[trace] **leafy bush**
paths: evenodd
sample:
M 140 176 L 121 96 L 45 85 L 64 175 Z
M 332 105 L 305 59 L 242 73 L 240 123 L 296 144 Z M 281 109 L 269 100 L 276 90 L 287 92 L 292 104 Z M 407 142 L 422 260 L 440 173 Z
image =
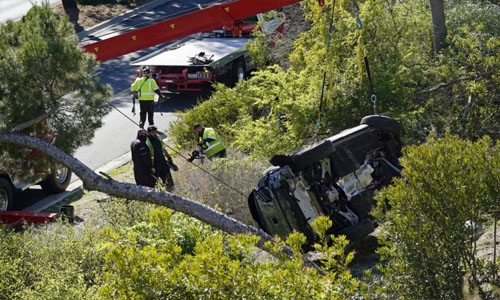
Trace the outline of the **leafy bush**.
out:
M 385 279 L 381 285 L 381 294 L 387 299 L 462 299 L 469 291 L 464 292 L 467 285 L 485 295 L 482 284 L 485 279 L 478 275 L 485 271 L 484 262 L 476 256 L 476 243 L 469 224 L 481 224 L 498 211 L 496 200 L 500 192 L 498 181 L 500 169 L 500 148 L 487 137 L 474 143 L 448 135 L 442 139 L 432 139 L 426 144 L 408 148 L 401 162 L 404 168 L 404 178 L 395 179 L 395 184 L 382 192 L 379 197 L 381 204 L 387 202 L 392 209 L 386 213 L 386 247 L 382 252 L 389 263 L 382 268 Z M 468 279 L 463 278 L 466 272 L 472 273 Z
M 342 249 L 346 244 L 345 239 L 335 239 L 332 248 L 324 247 L 325 253 L 323 264 L 331 267 L 331 271 L 322 276 L 313 268 L 304 267 L 300 250 L 305 238 L 300 234 L 293 234 L 287 243 L 292 246 L 296 253 L 292 258 L 279 255 L 273 257 L 261 255 L 257 260 L 255 246 L 258 238 L 244 235 L 231 236 L 215 231 L 206 231 L 202 234 L 193 234 L 196 242 L 192 252 L 183 254 L 177 243 L 176 235 L 171 223 L 173 217 L 166 210 L 159 213 L 149 225 L 136 227 L 121 233 L 110 233 L 108 245 L 110 251 L 106 259 L 106 280 L 100 291 L 102 297 L 117 299 L 144 298 L 195 299 L 266 299 L 271 298 L 288 299 L 292 298 L 309 299 L 345 299 L 361 291 L 361 284 L 351 277 L 346 267 L 349 260 L 342 257 Z M 279 253 L 281 246 L 269 246 L 275 253 Z
M 43 229 L 30 228 L 21 232 L 14 232 L 4 227 L 0 232 L 0 239 L 1 249 L 0 262 L 3 266 L 2 270 L 0 294 L 3 299 L 95 299 L 97 295 L 97 286 L 101 283 L 102 268 L 104 261 L 104 254 L 98 246 L 100 240 L 98 231 L 86 231 L 78 235 L 75 230 L 66 224 L 57 223 Z

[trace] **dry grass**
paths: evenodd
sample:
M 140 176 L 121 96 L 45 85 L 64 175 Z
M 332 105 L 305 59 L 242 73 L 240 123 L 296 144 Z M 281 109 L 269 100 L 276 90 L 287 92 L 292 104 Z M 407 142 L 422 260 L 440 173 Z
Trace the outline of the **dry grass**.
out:
M 229 153 L 228 158 L 215 160 L 205 160 L 202 166 L 196 161 L 190 163 L 181 158 L 175 159 L 176 163 L 179 167 L 179 171 L 172 173 L 175 184 L 175 193 L 205 204 L 217 209 L 247 224 L 255 226 L 248 209 L 247 201 L 247 197 L 262 175 L 262 173 L 267 167 L 265 162 L 260 162 L 252 161 L 243 155 Z
M 206 159 L 203 165 L 199 165 L 197 161 L 190 163 L 181 157 L 174 157 L 174 162 L 180 167 L 177 172 L 171 171 L 175 186 L 174 193 L 201 203 L 205 204 L 218 210 L 249 225 L 256 226 L 250 214 L 247 203 L 247 197 L 262 175 L 263 171 L 267 168 L 266 162 L 251 161 L 243 155 L 229 153 L 228 158 L 211 161 Z M 103 217 L 102 202 L 114 200 L 104 193 L 93 191 L 82 191 L 69 197 L 59 204 L 70 204 L 74 206 L 75 218 L 81 221 L 89 221 Z M 130 183 L 135 183 L 133 174 L 132 163 L 128 163 L 108 173 L 112 178 L 118 181 Z

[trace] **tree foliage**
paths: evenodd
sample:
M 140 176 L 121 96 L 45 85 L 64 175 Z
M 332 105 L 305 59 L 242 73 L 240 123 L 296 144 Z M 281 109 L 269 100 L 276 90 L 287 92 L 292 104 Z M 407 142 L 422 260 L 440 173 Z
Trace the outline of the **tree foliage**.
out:
M 149 225 L 139 225 L 122 232 L 110 232 L 107 247 L 109 251 L 106 257 L 106 279 L 99 292 L 106 298 L 121 299 L 142 299 L 157 298 L 180 299 L 288 299 L 292 298 L 309 299 L 347 299 L 360 291 L 361 284 L 351 276 L 347 268 L 349 258 L 339 255 L 346 244 L 346 239 L 338 239 L 332 247 L 325 247 L 324 265 L 332 268 L 325 276 L 321 276 L 316 270 L 303 267 L 300 248 L 305 239 L 303 235 L 296 233 L 289 238 L 288 243 L 294 249 L 296 254 L 292 259 L 278 256 L 274 258 L 263 253 L 256 252 L 254 247 L 257 240 L 253 237 L 244 235 L 230 236 L 212 231 L 201 224 L 192 224 L 190 220 L 178 215 L 174 216 L 168 211 L 162 210 L 153 215 Z M 182 236 L 177 233 L 180 228 L 196 242 L 188 251 L 177 244 Z M 174 217 L 184 226 L 179 227 L 172 223 Z M 281 246 L 268 244 L 276 250 Z M 327 221 L 325 217 L 317 223 Z
M 3 79 L 0 84 L 0 131 L 19 131 L 41 137 L 48 133 L 58 133 L 57 146 L 69 153 L 71 153 L 80 146 L 90 142 L 96 129 L 102 126 L 102 118 L 110 110 L 106 103 L 111 97 L 111 88 L 99 83 L 99 78 L 94 75 L 99 66 L 92 55 L 86 54 L 78 45 L 77 37 L 66 17 L 61 17 L 54 13 L 49 5 L 35 6 L 18 22 L 10 21 L 0 27 L 0 73 Z M 20 151 L 10 151 L 10 155 L 15 156 Z M 2 150 L 6 149 L 3 144 Z
M 187 112 L 173 128 L 174 136 L 180 145 L 185 145 L 186 123 L 199 119 L 222 131 L 226 141 L 231 141 L 233 147 L 260 157 L 269 157 L 279 152 L 287 152 L 357 124 L 362 117 L 368 114 L 387 112 L 406 123 L 408 144 L 423 142 L 432 129 L 441 137 L 447 129 L 466 138 L 475 139 L 485 134 L 497 138 L 498 108 L 496 98 L 498 83 L 498 24 L 500 8 L 488 2 L 446 2 L 446 20 L 449 25 L 445 47 L 436 57 L 433 53 L 432 24 L 428 0 L 414 1 L 365 1 L 358 3 L 347 1 L 325 1 L 324 7 L 319 7 L 316 1 L 301 1 L 306 18 L 312 26 L 294 41 L 294 49 L 290 54 L 290 67 L 286 69 L 272 65 L 258 71 L 246 82 L 230 91 L 221 85 L 211 99 Z M 268 47 L 264 44 L 250 46 L 253 52 Z M 231 117 L 226 120 L 227 109 L 231 109 Z
M 0 231 L 1 263 L 5 266 L 0 273 L 0 299 L 245 299 L 293 298 L 308 299 L 346 299 L 361 293 L 366 286 L 350 275 L 347 265 L 353 256 L 343 256 L 343 249 L 348 242 L 342 238 L 334 239 L 333 246 L 317 245 L 324 253 L 322 262 L 325 275 L 321 275 L 314 269 L 304 266 L 299 250 L 306 237 L 298 233 L 291 236 L 287 242 L 297 253 L 291 258 L 284 256 L 272 256 L 255 248 L 258 238 L 246 235 L 229 235 L 180 213 L 161 208 L 152 211 L 148 219 L 133 218 L 133 224 L 123 218 L 105 217 L 97 223 L 92 222 L 76 226 L 59 222 L 41 228 L 27 227 L 21 232 L 14 232 L 4 227 Z M 123 201 L 116 199 L 103 204 L 111 215 L 122 215 L 127 209 Z M 283 242 L 266 244 L 272 252 L 279 253 Z M 316 220 L 317 227 L 326 229 L 330 226 L 326 218 Z M 142 211 L 144 204 L 134 206 Z
M 443 138 L 430 140 L 422 145 L 407 148 L 402 163 L 404 170 L 404 177 L 396 180 L 394 186 L 389 187 L 379 195 L 379 200 L 388 204 L 392 208 L 387 212 L 385 229 L 387 238 L 385 253 L 390 264 L 383 268 L 386 279 L 383 284 L 384 295 L 389 299 L 463 299 L 468 291 L 463 286 L 470 286 L 474 289 L 482 289 L 481 283 L 485 280 L 479 275 L 484 269 L 484 261 L 476 257 L 475 230 L 489 218 L 500 191 L 498 182 L 500 161 L 500 148 L 487 137 L 475 142 L 470 142 L 448 134 Z M 482 299 L 489 299 L 482 290 Z M 466 271 L 473 275 L 464 278 Z

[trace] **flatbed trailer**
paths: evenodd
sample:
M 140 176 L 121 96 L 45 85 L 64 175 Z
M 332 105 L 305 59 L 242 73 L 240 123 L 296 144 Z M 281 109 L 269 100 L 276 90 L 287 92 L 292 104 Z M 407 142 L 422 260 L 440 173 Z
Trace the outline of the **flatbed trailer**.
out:
M 229 86 L 233 86 L 237 82 L 242 80 L 253 68 L 251 64 L 249 55 L 245 47 L 250 38 L 223 38 L 201 37 L 196 36 L 176 43 L 159 50 L 132 63 L 131 65 L 138 66 L 146 65 L 152 68 L 155 78 L 160 88 L 163 93 L 192 91 L 197 92 L 203 92 L 210 88 L 212 82 L 221 82 Z

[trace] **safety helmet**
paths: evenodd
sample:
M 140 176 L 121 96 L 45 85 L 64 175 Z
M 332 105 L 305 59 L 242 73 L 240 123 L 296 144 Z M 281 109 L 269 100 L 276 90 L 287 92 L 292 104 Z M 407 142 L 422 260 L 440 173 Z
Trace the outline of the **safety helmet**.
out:
M 150 73 L 151 71 L 149 67 L 150 66 L 143 66 L 142 68 L 142 72 L 145 73 Z

